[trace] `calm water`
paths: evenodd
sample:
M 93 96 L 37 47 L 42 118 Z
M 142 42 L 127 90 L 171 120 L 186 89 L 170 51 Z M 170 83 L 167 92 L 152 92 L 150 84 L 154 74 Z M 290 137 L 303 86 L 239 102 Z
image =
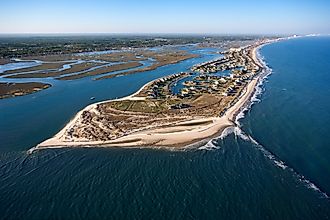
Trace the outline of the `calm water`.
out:
M 193 64 L 211 59 L 215 56 L 204 51 L 195 51 L 203 54 L 202 58 L 194 59 L 143 74 L 139 74 L 94 82 L 87 79 L 57 85 L 53 88 L 32 95 L 0 101 L 0 217 L 4 219 L 43 219 L 47 218 L 86 219 L 180 219 L 184 218 L 193 219 L 328 219 L 330 215 L 330 203 L 326 195 L 330 195 L 330 143 L 329 139 L 330 121 L 329 109 L 330 81 L 330 38 L 306 38 L 292 40 L 266 46 L 260 51 L 274 71 L 263 86 L 264 91 L 260 98 L 261 102 L 254 105 L 241 122 L 243 131 L 230 134 L 225 138 L 213 141 L 213 150 L 192 150 L 184 152 L 172 152 L 159 150 L 133 149 L 71 149 L 47 150 L 28 155 L 25 151 L 35 144 L 55 133 L 80 109 L 89 104 L 91 95 L 100 100 L 124 96 L 135 91 L 146 82 L 158 77 L 185 70 Z

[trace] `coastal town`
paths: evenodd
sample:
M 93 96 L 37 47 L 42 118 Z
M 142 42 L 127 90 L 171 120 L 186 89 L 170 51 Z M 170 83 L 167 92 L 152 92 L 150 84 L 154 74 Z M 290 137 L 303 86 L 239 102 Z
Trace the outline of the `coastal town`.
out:
M 270 40 L 260 40 L 250 45 L 221 52 L 222 56 L 218 59 L 193 66 L 190 71 L 174 74 L 157 79 L 147 84 L 134 94 L 125 98 L 98 103 L 88 106 L 80 112 L 76 116 L 68 125 L 52 138 L 38 145 L 37 148 L 64 146 L 141 146 L 145 145 L 152 146 L 183 146 L 200 139 L 214 135 L 222 131 L 227 127 L 233 125 L 235 117 L 243 106 L 247 103 L 252 94 L 262 72 L 263 66 L 256 54 L 258 48 Z M 181 87 L 176 94 L 173 90 L 179 83 Z M 186 137 L 190 134 L 195 136 Z
M 157 99 L 166 97 L 167 98 L 192 98 L 204 94 L 214 94 L 224 96 L 234 96 L 241 88 L 245 86 L 248 81 L 259 72 L 261 68 L 260 64 L 255 63 L 251 57 L 251 50 L 252 46 L 242 48 L 232 49 L 223 53 L 224 57 L 222 58 L 197 65 L 191 68 L 192 72 L 188 73 L 184 72 L 179 74 L 176 74 L 156 80 L 153 84 L 148 87 L 148 97 Z M 179 94 L 175 96 L 176 95 L 171 94 L 171 86 L 181 79 L 185 78 L 188 75 L 193 75 L 195 76 L 193 80 L 183 82 L 184 88 L 182 88 Z M 230 74 L 226 76 L 221 76 L 212 74 L 230 69 Z

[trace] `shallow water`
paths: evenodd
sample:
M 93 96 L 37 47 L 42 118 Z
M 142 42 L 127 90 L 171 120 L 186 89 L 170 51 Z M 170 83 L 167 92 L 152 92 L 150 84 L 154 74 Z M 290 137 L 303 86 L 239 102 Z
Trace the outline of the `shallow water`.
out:
M 145 73 L 99 81 L 72 81 L 66 84 L 59 84 L 52 89 L 43 91 L 38 94 L 1 101 L 0 147 L 0 212 L 4 219 L 84 218 L 103 219 L 180 219 L 184 218 L 197 219 L 328 219 L 330 214 L 330 203 L 325 194 L 330 194 L 329 184 L 329 141 L 327 135 L 329 128 L 329 92 L 328 67 L 330 38 L 306 38 L 286 41 L 266 46 L 260 51 L 274 71 L 263 86 L 264 92 L 259 98 L 261 102 L 254 105 L 240 121 L 241 129 L 235 128 L 225 137 L 213 140 L 203 150 L 195 149 L 177 152 L 161 150 L 100 148 L 43 150 L 30 155 L 26 155 L 26 150 L 35 143 L 57 132 L 75 112 L 91 102 L 88 97 L 95 96 L 98 101 L 111 98 L 124 96 L 134 92 L 144 83 L 160 76 L 178 72 L 201 60 L 189 60 L 176 65 L 160 68 L 152 74 Z M 213 59 L 206 55 L 202 59 Z
M 9 70 L 14 70 L 24 68 L 32 67 L 40 65 L 40 63 L 31 61 L 32 62 L 16 62 L 0 65 L 0 73 L 2 73 Z

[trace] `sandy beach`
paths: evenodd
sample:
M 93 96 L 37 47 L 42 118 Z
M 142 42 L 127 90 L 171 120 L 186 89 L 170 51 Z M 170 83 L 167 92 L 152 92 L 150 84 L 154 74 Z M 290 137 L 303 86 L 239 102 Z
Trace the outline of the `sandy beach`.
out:
M 66 132 L 73 128 L 80 121 L 82 113 L 86 111 L 95 111 L 98 105 L 114 101 L 125 100 L 142 100 L 146 98 L 136 96 L 141 92 L 144 87 L 148 86 L 151 82 L 145 85 L 137 92 L 129 96 L 115 100 L 110 100 L 93 104 L 88 106 L 76 114 L 76 115 L 62 130 L 53 137 L 41 143 L 30 151 L 47 148 L 78 147 L 153 147 L 158 148 L 163 147 L 168 148 L 179 149 L 202 140 L 211 138 L 222 133 L 227 127 L 235 126 L 235 118 L 249 102 L 254 93 L 259 80 L 263 77 L 262 71 L 263 65 L 258 55 L 258 51 L 264 44 L 253 47 L 251 56 L 255 63 L 262 68 L 259 74 L 250 81 L 235 103 L 220 117 L 198 118 L 192 120 L 188 120 L 183 122 L 173 123 L 169 126 L 163 127 L 146 129 L 125 135 L 114 140 L 102 141 L 94 141 L 75 139 L 68 141 L 65 136 Z

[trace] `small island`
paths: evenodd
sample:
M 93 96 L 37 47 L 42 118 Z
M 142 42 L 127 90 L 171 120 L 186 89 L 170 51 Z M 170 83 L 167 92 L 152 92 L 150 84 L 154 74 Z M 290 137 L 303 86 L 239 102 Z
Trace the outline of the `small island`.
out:
M 200 64 L 192 67 L 190 72 L 182 72 L 161 78 L 148 83 L 134 94 L 124 98 L 96 103 L 88 106 L 77 114 L 58 134 L 36 146 L 33 150 L 38 149 L 79 146 L 80 147 L 107 147 L 111 146 L 126 147 L 162 147 L 179 149 L 203 140 L 207 140 L 219 134 L 226 128 L 235 125 L 235 119 L 237 115 L 249 102 L 259 81 L 266 74 L 265 67 L 257 55 L 257 50 L 263 45 L 279 39 L 266 40 L 257 41 L 251 45 L 235 48 L 222 52 L 223 56 L 219 59 Z M 177 93 L 173 91 L 173 87 L 183 81 L 182 86 Z M 216 74 L 227 70 L 230 74 Z
M 48 88 L 52 86 L 51 85 L 46 83 L 35 82 L 19 83 L 1 83 L 0 81 L 0 99 L 5 98 L 20 96 L 21 96 L 37 92 Z

